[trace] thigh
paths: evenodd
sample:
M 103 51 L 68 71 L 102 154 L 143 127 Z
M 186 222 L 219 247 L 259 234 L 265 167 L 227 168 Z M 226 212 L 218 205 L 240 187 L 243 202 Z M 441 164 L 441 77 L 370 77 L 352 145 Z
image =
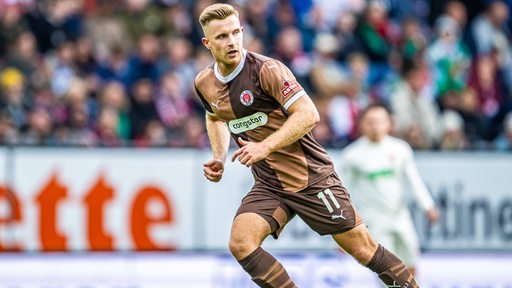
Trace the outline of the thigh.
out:
M 268 223 L 269 229 L 269 234 L 272 234 L 275 239 L 277 239 L 280 233 L 288 221 L 295 215 L 284 202 L 276 193 L 272 192 L 265 187 L 256 184 L 249 193 L 244 198 L 236 214 L 235 222 L 242 214 L 255 214 Z
M 333 175 L 299 193 L 289 193 L 286 195 L 285 202 L 309 227 L 321 235 L 336 234 L 352 229 L 363 222 L 351 202 L 349 194 L 335 175 Z
M 258 247 L 262 242 L 271 232 L 270 226 L 267 221 L 257 214 L 253 213 L 243 213 L 236 216 L 232 223 L 230 239 L 232 241 L 235 243 L 245 243 L 248 245 L 255 245 L 254 249 Z

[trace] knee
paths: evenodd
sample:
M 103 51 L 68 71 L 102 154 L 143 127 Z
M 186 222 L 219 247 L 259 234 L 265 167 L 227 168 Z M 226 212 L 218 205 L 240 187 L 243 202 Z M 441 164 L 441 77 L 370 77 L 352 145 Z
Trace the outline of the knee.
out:
M 253 251 L 258 248 L 259 244 L 255 241 L 251 241 L 251 239 L 247 237 L 237 237 L 232 235 L 229 242 L 229 249 L 232 255 L 238 260 L 240 260 L 246 257 Z
M 350 254 L 360 263 L 364 265 L 368 264 L 374 255 L 378 248 L 378 243 L 371 237 L 369 233 L 361 233 L 356 236 L 358 237 L 352 238 L 351 244 L 348 244 L 347 251 Z
M 337 243 L 348 253 L 353 257 L 360 263 L 364 265 L 368 264 L 377 250 L 378 246 L 377 242 L 373 239 L 364 224 L 361 224 L 353 229 L 343 233 L 339 234 L 333 236 Z
M 260 246 L 263 240 L 267 237 L 270 232 L 270 228 L 268 222 L 258 215 L 253 213 L 244 213 L 237 216 L 234 220 L 231 231 L 229 243 L 229 249 L 232 255 L 238 260 L 244 259 L 246 257 Z

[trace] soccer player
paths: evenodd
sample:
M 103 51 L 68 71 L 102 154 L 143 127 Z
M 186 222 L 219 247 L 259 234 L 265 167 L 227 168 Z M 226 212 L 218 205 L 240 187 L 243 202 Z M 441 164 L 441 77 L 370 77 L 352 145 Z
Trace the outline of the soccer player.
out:
M 414 273 L 419 253 L 419 242 L 407 204 L 407 194 L 411 193 L 419 205 L 425 212 L 428 219 L 431 223 L 438 222 L 439 214 L 430 195 L 417 170 L 413 157 L 413 152 L 410 146 L 403 140 L 389 136 L 391 128 L 391 116 L 389 110 L 383 105 L 376 104 L 368 106 L 362 113 L 360 124 L 362 136 L 344 149 L 342 160 L 343 183 L 350 190 L 353 201 L 376 241 L 385 246 L 402 259 L 412 273 Z
M 241 164 L 251 167 L 255 180 L 254 186 L 244 198 L 233 221 L 229 244 L 230 251 L 243 268 L 260 287 L 276 287 L 287 288 L 296 286 L 279 261 L 260 247 L 262 241 L 269 235 L 277 238 L 288 221 L 296 215 L 303 219 L 312 229 L 321 235 L 331 235 L 340 246 L 361 263 L 377 273 L 382 281 L 391 287 L 417 287 L 416 282 L 402 261 L 374 241 L 350 201 L 348 193 L 342 185 L 326 152 L 313 138 L 310 131 L 320 119 L 316 107 L 289 69 L 279 61 L 245 50 L 242 45 L 244 32 L 235 9 L 228 4 L 213 4 L 202 11 L 199 19 L 204 33 L 203 43 L 211 52 L 216 61 L 199 73 L 195 80 L 196 91 L 206 109 L 206 125 L 211 144 L 213 159 L 204 164 L 204 175 L 209 181 L 217 182 L 221 180 L 230 142 L 230 133 L 240 148 L 233 153 L 231 161 L 238 160 Z

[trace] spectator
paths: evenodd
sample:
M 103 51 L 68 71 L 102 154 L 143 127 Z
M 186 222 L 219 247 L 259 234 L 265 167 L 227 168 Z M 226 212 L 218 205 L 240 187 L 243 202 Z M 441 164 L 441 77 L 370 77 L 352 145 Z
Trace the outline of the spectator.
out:
M 296 77 L 298 82 L 300 82 L 305 89 L 308 89 L 309 83 L 308 78 L 312 63 L 308 54 L 304 51 L 303 40 L 300 30 L 292 26 L 288 26 L 279 32 L 279 34 L 276 39 L 276 43 L 274 58 L 281 61 L 290 68 Z
M 388 55 L 393 46 L 397 44 L 398 40 L 397 28 L 392 25 L 387 16 L 387 8 L 381 1 L 370 1 L 363 14 L 363 16 L 357 32 L 365 54 L 373 61 L 377 62 L 379 64 L 383 64 L 387 62 Z
M 81 14 L 83 6 L 83 1 L 65 0 L 57 0 L 55 1 L 47 1 L 48 5 L 32 5 L 27 11 L 25 15 L 28 21 L 30 29 L 36 37 L 38 45 L 39 51 L 44 53 L 51 52 L 65 41 L 73 41 L 83 34 L 83 15 Z
M 9 61 L 9 65 L 17 69 L 24 74 L 27 82 L 26 85 L 29 87 L 39 86 L 43 84 L 43 82 L 47 81 L 43 64 L 43 57 L 38 53 L 34 35 L 29 31 L 24 31 L 16 38 L 11 50 L 7 55 Z
M 184 141 L 184 147 L 189 147 L 202 149 L 209 148 L 210 146 L 209 140 L 202 120 L 197 117 L 191 117 L 186 120 L 183 130 L 185 143 Z
M 357 97 L 361 107 L 365 107 L 371 102 L 377 101 L 377 99 L 371 99 L 370 90 L 370 86 L 375 77 L 371 73 L 370 63 L 368 59 L 364 54 L 355 52 L 348 55 L 347 59 L 347 63 L 348 69 L 347 74 L 348 82 L 351 83 L 351 87 L 356 86 L 359 94 Z
M 119 118 L 116 110 L 110 107 L 105 107 L 100 110 L 97 123 L 96 132 L 98 139 L 98 145 L 102 147 L 119 147 L 124 145 L 124 142 L 118 133 L 118 122 Z
M 159 117 L 165 126 L 165 127 L 175 131 L 182 129 L 187 119 L 193 116 L 192 104 L 188 96 L 185 92 L 188 92 L 184 86 L 185 84 L 180 74 L 175 73 L 168 73 L 163 76 L 155 102 Z
M 502 0 L 492 0 L 486 10 L 475 19 L 472 24 L 471 30 L 475 45 L 476 51 L 475 51 L 478 56 L 483 54 L 490 55 L 494 55 L 498 69 L 504 73 L 505 82 L 510 90 L 512 86 L 512 47 L 510 43 L 510 32 L 506 27 L 506 23 L 509 17 L 510 12 L 508 7 Z
M 154 5 L 150 0 L 123 0 L 124 4 L 123 8 L 126 10 L 122 13 L 120 19 L 129 35 L 132 43 L 140 43 L 140 39 L 149 34 L 151 35 L 160 36 L 166 35 L 170 27 L 166 27 L 166 23 L 163 16 L 162 10 Z
M 337 39 L 332 35 L 328 33 L 318 34 L 315 40 L 315 48 L 312 61 L 312 65 L 310 73 L 311 82 L 312 86 L 317 92 L 316 96 L 325 99 L 330 99 L 336 95 L 343 94 L 348 85 L 348 80 L 342 66 L 336 61 L 337 49 Z
M 328 117 L 333 132 L 333 136 L 336 143 L 340 143 L 340 147 L 344 147 L 358 137 L 357 122 L 359 111 L 363 108 L 359 99 L 361 87 L 356 83 L 351 83 L 350 88 L 346 89 L 344 94 L 333 97 L 329 103 L 328 113 Z
M 7 3 L 4 7 L 0 7 L 0 37 L 7 45 L 3 49 L 8 49 L 8 45 L 16 42 L 20 35 L 29 30 L 29 26 L 27 21 L 23 16 L 23 8 L 21 4 L 14 2 L 10 2 L 12 3 Z
M 121 46 L 116 45 L 112 46 L 107 57 L 99 61 L 98 65 L 94 74 L 98 77 L 100 82 L 115 81 L 119 81 L 126 80 L 128 68 L 128 60 Z
M 78 76 L 77 70 L 75 66 L 76 51 L 75 48 L 76 48 L 74 43 L 70 41 L 67 41 L 60 44 L 56 51 L 56 55 L 51 55 L 46 59 L 50 72 L 52 92 L 58 97 L 62 97 L 69 89 L 72 82 L 74 78 Z
M 255 36 L 252 37 L 248 37 L 244 46 L 247 50 L 252 51 L 259 54 L 263 54 L 267 53 L 267 48 L 262 40 L 263 39 Z
M 420 24 L 417 19 L 410 17 L 406 17 L 402 23 L 402 30 L 403 34 L 400 43 L 400 49 L 403 55 L 403 57 L 409 60 L 413 59 L 418 56 L 419 51 L 425 50 L 428 45 L 428 40 Z
M 203 46 L 197 50 L 194 56 L 194 60 L 192 64 L 194 65 L 194 69 L 195 71 L 199 71 L 203 69 L 207 66 L 211 64 L 214 60 L 209 51 Z M 191 98 L 195 98 L 197 97 L 193 97 Z
M 333 133 L 333 137 L 344 146 L 354 140 L 357 135 L 357 119 L 359 111 L 362 108 L 359 103 L 357 98 L 358 94 L 358 90 L 353 90 L 343 95 L 338 95 L 333 98 L 332 99 L 329 104 L 328 117 Z
M 269 25 L 269 21 L 267 21 L 270 1 L 266 0 L 259 1 L 248 1 L 244 3 L 245 9 L 244 15 L 241 17 L 246 23 L 250 28 L 249 31 L 243 31 L 246 32 L 250 32 L 246 35 L 252 35 L 252 37 L 257 37 L 262 38 L 266 36 L 270 32 Z
M 426 68 L 418 64 L 404 65 L 403 80 L 396 88 L 390 99 L 391 107 L 395 117 L 394 122 L 397 135 L 408 142 L 414 149 L 432 149 L 436 147 L 440 138 L 441 128 L 439 121 L 441 118 L 437 107 L 430 94 L 428 95 L 426 87 L 428 78 Z
M 114 110 L 117 115 L 117 122 L 116 132 L 119 136 L 124 142 L 130 138 L 130 120 L 128 115 L 130 108 L 129 103 L 129 99 L 127 95 L 124 87 L 121 82 L 112 81 L 107 83 L 103 88 L 100 93 L 99 98 L 99 102 L 100 110 L 108 108 Z
M 391 103 L 404 84 L 399 71 L 422 57 L 428 59 L 429 67 L 422 72 L 425 82 L 418 93 L 430 101 L 434 98 L 442 111 L 455 110 L 463 117 L 468 149 L 488 149 L 501 131 L 505 115 L 512 110 L 512 55 L 510 31 L 506 27 L 509 16 L 510 3 L 502 0 L 483 1 L 425 1 L 371 0 L 329 1 L 323 0 L 286 1 L 237 1 L 244 19 L 246 47 L 253 51 L 271 55 L 288 65 L 318 105 L 327 106 L 332 97 L 340 96 L 330 109 L 320 109 L 326 125 L 320 135 L 329 146 L 340 147 L 351 141 L 350 114 L 342 115 L 352 101 L 345 101 L 353 96 L 358 110 L 373 102 Z M 154 94 L 150 98 L 158 113 L 156 117 L 165 127 L 165 135 L 178 145 L 176 138 L 183 137 L 183 118 L 203 114 L 203 108 L 196 97 L 191 97 L 193 75 L 213 61 L 210 53 L 196 41 L 189 41 L 203 36 L 198 21 L 199 12 L 215 0 L 187 1 L 122 0 L 114 1 L 35 0 L 13 1 L 0 1 L 0 76 L 5 81 L 0 86 L 0 109 L 4 107 L 4 123 L 11 135 L 21 134 L 33 110 L 44 109 L 52 116 L 52 132 L 57 144 L 69 145 L 67 138 L 78 139 L 76 133 L 78 119 L 86 119 L 89 132 L 97 126 L 99 111 L 108 108 L 117 111 L 117 134 L 123 141 L 134 140 L 130 126 L 130 117 L 139 114 L 140 107 L 130 105 L 134 83 L 149 78 Z M 414 147 L 437 149 L 442 131 L 441 127 L 433 141 L 420 140 L 426 128 L 413 125 L 408 133 L 409 141 L 426 142 L 422 145 L 412 143 Z M 472 93 L 466 93 L 467 86 L 476 92 L 478 103 L 471 104 Z M 71 87 L 78 77 L 81 83 L 80 93 Z M 350 63 L 354 63 L 360 73 L 353 74 Z M 351 61 L 351 55 L 360 55 L 360 61 Z M 429 21 L 437 20 L 433 26 L 426 22 L 427 12 Z M 469 51 L 473 51 L 476 59 L 471 59 Z M 431 122 L 428 117 L 418 122 Z
M 9 112 L 13 125 L 19 130 L 27 124 L 26 113 L 30 107 L 29 101 L 25 96 L 25 77 L 19 70 L 11 67 L 8 67 L 0 72 L 0 92 L 1 100 L 0 105 Z
M 87 108 L 84 104 L 80 107 L 74 107 L 71 109 L 68 121 L 66 127 L 59 127 L 59 133 L 64 133 L 63 129 L 67 129 L 65 137 L 60 138 L 59 143 L 68 146 L 93 147 L 98 144 L 98 140 L 96 135 L 91 127 L 90 122 L 90 117 L 88 113 Z
M 160 121 L 156 120 L 151 120 L 145 126 L 143 134 L 140 138 L 135 140 L 135 146 L 140 147 L 164 147 L 168 146 L 169 138 L 166 130 L 164 125 Z
M 127 55 L 133 48 L 135 43 L 132 41 L 126 28 L 122 23 L 116 13 L 115 8 L 116 3 L 113 1 L 97 1 L 97 8 L 86 19 L 84 26 L 85 33 L 93 45 L 93 50 L 99 62 L 104 62 L 116 55 Z
M 473 22 L 471 28 L 472 34 L 475 44 L 477 55 L 486 54 L 497 53 L 499 61 L 502 65 L 501 68 L 509 67 L 512 63 L 512 54 L 510 43 L 508 39 L 510 35 L 506 29 L 505 24 L 509 17 L 509 10 L 507 5 L 501 0 L 491 0 L 486 10 L 477 17 Z
M 512 151 L 512 114 L 510 111 L 505 118 L 502 131 L 501 132 L 499 136 L 495 139 L 494 144 L 497 150 L 500 151 Z
M 4 110 L 0 110 L 0 145 L 16 145 L 19 137 L 19 131 L 13 124 L 12 118 L 9 111 L 6 109 L 2 109 Z
M 57 143 L 56 139 L 53 134 L 53 123 L 50 115 L 46 109 L 42 108 L 35 108 L 28 113 L 27 125 L 20 135 L 20 139 L 19 144 L 23 145 L 32 146 L 55 146 Z
M 76 52 L 75 63 L 79 76 L 86 78 L 94 72 L 97 68 L 97 62 L 96 57 L 92 49 L 93 49 L 91 39 L 87 37 L 81 37 L 75 41 L 75 46 Z
M 159 119 L 157 109 L 153 98 L 154 88 L 152 81 L 146 78 L 147 79 L 141 79 L 135 82 L 132 89 L 130 99 L 131 101 L 129 115 L 131 132 L 130 135 L 130 139 L 140 139 L 144 133 L 144 129 L 149 122 L 156 119 Z M 111 127 L 110 121 L 111 115 L 108 115 L 109 125 L 108 129 L 116 129 Z M 110 110 L 108 113 L 113 114 Z
M 155 83 L 156 83 L 159 77 L 158 62 L 158 58 L 160 51 L 160 40 L 155 34 L 143 34 L 140 38 L 137 44 L 137 53 L 131 56 L 128 62 L 125 73 L 123 76 L 123 82 L 128 89 L 131 89 L 135 82 L 141 79 L 148 79 Z
M 489 131 L 488 127 L 489 123 L 482 114 L 479 108 L 479 102 L 477 93 L 472 88 L 465 88 L 458 96 L 457 111 L 462 117 L 464 124 L 464 128 L 468 144 L 468 149 L 484 149 L 487 147 L 488 131 Z
M 313 5 L 312 9 L 316 19 L 315 30 L 318 31 L 332 31 L 340 15 L 347 11 L 356 13 L 360 13 L 365 7 L 367 1 L 357 0 L 348 1 L 344 0 L 313 0 Z
M 491 141 L 499 132 L 499 128 L 505 109 L 505 95 L 504 85 L 500 78 L 497 65 L 491 56 L 482 54 L 482 55 L 474 60 L 470 77 L 468 81 L 468 87 L 470 87 L 476 92 L 481 115 L 485 117 L 486 121 L 490 123 L 488 135 Z
M 456 112 L 452 110 L 447 110 L 442 113 L 441 121 L 443 130 L 440 142 L 440 150 L 450 150 L 455 151 L 462 150 L 466 149 L 467 145 L 467 139 L 465 133 L 464 121 L 462 117 Z
M 179 1 L 171 1 L 171 4 L 167 4 L 166 8 L 165 8 L 163 17 L 164 17 L 166 32 L 166 36 L 173 38 L 174 37 L 182 37 L 190 39 L 192 38 L 191 34 L 193 33 L 193 21 L 190 14 L 184 4 Z
M 272 47 L 272 45 L 279 46 L 279 40 L 282 35 L 283 31 L 288 27 L 297 27 L 300 35 L 301 49 L 304 48 L 304 40 L 303 27 L 295 25 L 298 20 L 302 23 L 303 22 L 296 18 L 296 14 L 294 12 L 294 5 L 296 4 L 290 2 L 299 2 L 297 1 L 276 1 L 269 10 L 269 14 L 267 18 L 268 26 L 273 28 L 268 30 L 268 35 L 263 39 L 267 39 L 266 40 L 265 44 L 275 49 L 277 47 Z M 305 5 L 311 5 L 308 0 L 304 1 Z M 244 15 L 240 15 L 240 19 L 245 19 Z M 311 39 L 307 38 L 306 41 Z M 297 39 L 291 39 L 294 41 Z M 248 36 L 250 37 L 250 32 Z M 240 11 L 243 13 L 243 10 Z
M 456 22 L 451 18 L 443 15 L 438 18 L 435 23 L 436 31 L 436 37 L 432 43 L 428 46 L 426 53 L 427 62 L 433 74 L 434 86 L 434 94 L 436 98 L 440 98 L 447 92 L 453 90 L 460 91 L 465 85 L 468 76 L 467 71 L 470 65 L 470 56 L 469 51 L 462 41 L 460 28 Z
M 451 0 L 446 3 L 444 10 L 445 14 L 444 15 L 450 18 L 457 24 L 463 38 L 465 41 L 467 38 L 466 34 L 467 35 L 466 31 L 468 31 L 467 26 L 467 12 L 466 8 L 463 3 L 457 0 Z
M 193 46 L 189 39 L 183 38 L 171 38 L 166 41 L 165 59 L 164 57 L 159 63 L 159 79 L 164 78 L 166 73 L 171 72 L 178 73 L 181 79 L 183 89 L 182 93 L 189 92 L 191 87 L 193 87 L 193 82 L 196 72 L 193 65 Z
M 357 19 L 357 15 L 350 11 L 345 11 L 340 14 L 335 26 L 333 30 L 333 34 L 337 40 L 338 60 L 345 60 L 348 55 L 352 53 L 360 50 L 360 44 L 356 37 Z
M 77 77 L 72 80 L 66 93 L 60 100 L 62 101 L 70 113 L 71 115 L 73 110 L 83 110 L 87 115 L 87 119 L 93 120 L 97 114 L 97 103 L 93 99 L 89 97 L 90 93 L 89 88 L 85 79 L 79 78 Z
M 326 148 L 337 148 L 343 145 L 338 145 L 334 139 L 332 138 L 333 133 L 328 121 L 323 116 L 313 129 L 312 132 L 315 139 L 319 144 Z

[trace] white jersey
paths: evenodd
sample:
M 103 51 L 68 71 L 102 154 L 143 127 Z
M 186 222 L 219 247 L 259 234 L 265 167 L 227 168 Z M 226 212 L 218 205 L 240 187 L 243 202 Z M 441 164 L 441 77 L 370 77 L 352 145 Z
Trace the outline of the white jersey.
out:
M 408 199 L 412 196 L 423 210 L 434 208 L 434 203 L 416 168 L 411 147 L 404 140 L 387 136 L 378 143 L 371 142 L 368 138 L 362 137 L 344 149 L 342 161 L 342 182 L 349 192 L 354 203 L 371 233 L 378 242 L 401 258 L 407 266 L 415 267 L 419 253 L 419 241 L 408 207 Z
M 371 142 L 368 138 L 362 137 L 344 149 L 343 154 L 341 175 L 343 183 L 351 195 L 356 207 L 369 227 L 376 225 L 391 230 L 403 228 L 403 221 L 410 221 L 410 216 L 407 205 L 411 194 L 420 207 L 426 210 L 434 207 L 434 203 L 427 188 L 421 178 L 415 164 L 411 147 L 403 140 L 391 136 L 387 136 L 378 143 Z

